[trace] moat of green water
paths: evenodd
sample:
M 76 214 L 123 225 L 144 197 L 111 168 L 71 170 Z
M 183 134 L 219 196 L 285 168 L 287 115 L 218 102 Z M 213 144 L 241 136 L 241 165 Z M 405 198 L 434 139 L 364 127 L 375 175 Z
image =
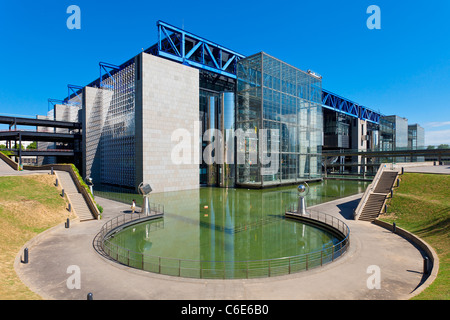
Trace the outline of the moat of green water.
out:
M 212 188 L 207 187 L 194 190 L 151 194 L 150 199 L 152 203 L 163 204 L 165 213 L 163 218 L 128 227 L 117 233 L 111 241 L 118 246 L 149 256 L 202 261 L 241 261 L 271 259 L 299 255 L 320 250 L 341 241 L 332 234 L 314 226 L 283 218 L 287 206 L 298 201 L 298 194 L 296 186 L 259 190 Z M 369 182 L 334 180 L 326 180 L 322 182 L 310 183 L 310 191 L 306 198 L 307 207 L 351 195 L 364 192 Z M 139 195 L 127 195 L 130 204 L 133 197 L 138 199 Z M 111 198 L 112 194 L 100 193 L 98 195 Z

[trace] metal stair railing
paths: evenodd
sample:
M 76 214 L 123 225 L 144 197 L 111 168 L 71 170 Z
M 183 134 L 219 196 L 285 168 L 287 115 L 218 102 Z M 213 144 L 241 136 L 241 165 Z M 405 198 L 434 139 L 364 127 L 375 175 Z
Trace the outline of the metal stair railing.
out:
M 354 220 L 358 220 L 369 198 L 370 194 L 372 194 L 376 187 L 382 175 L 382 172 L 386 169 L 386 165 L 380 165 L 380 166 L 372 182 L 367 188 L 362 197 L 357 207 L 354 212 Z

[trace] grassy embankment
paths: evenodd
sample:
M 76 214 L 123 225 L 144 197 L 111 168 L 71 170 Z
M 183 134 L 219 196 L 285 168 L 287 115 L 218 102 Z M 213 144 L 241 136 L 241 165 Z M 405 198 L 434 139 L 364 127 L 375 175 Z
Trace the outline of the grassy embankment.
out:
M 21 247 L 28 241 L 45 230 L 65 221 L 68 217 L 73 218 L 67 210 L 66 201 L 60 195 L 61 189 L 55 186 L 55 177 L 50 175 L 32 175 L 24 176 L 0 177 L 0 300 L 23 300 L 40 299 L 40 297 L 25 286 L 18 277 L 14 269 L 14 260 Z
M 446 300 L 450 299 L 450 175 L 406 173 L 401 176 L 400 186 L 394 190 L 394 197 L 388 201 L 388 214 L 381 216 L 381 220 L 391 223 L 395 222 L 397 226 L 415 234 L 432 246 L 438 255 L 440 263 L 438 276 L 434 282 L 425 290 L 413 299 L 436 300 Z

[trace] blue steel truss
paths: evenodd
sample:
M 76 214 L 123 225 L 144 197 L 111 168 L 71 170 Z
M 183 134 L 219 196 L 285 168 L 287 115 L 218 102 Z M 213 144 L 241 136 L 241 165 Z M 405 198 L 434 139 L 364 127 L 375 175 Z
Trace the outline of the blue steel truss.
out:
M 64 104 L 68 103 L 64 100 L 55 99 L 49 98 L 48 101 L 48 111 L 52 110 L 56 104 Z
M 245 56 L 215 43 L 161 21 L 157 21 L 158 35 L 158 42 L 144 52 L 164 57 L 180 63 L 219 74 L 236 79 L 237 63 L 240 60 L 246 58 Z M 322 106 L 348 115 L 376 123 L 378 123 L 382 115 L 375 111 L 344 98 L 329 91 L 322 89 Z M 107 87 L 102 82 L 104 78 L 109 76 L 115 81 L 113 74 L 135 60 L 131 59 L 124 64 L 119 66 L 103 62 L 99 62 L 100 70 L 100 78 L 89 85 L 97 84 L 100 87 Z M 48 99 L 48 105 L 49 111 L 55 103 L 67 104 L 73 93 L 77 97 L 82 87 L 68 84 L 68 97 L 64 100 Z
M 329 91 L 322 89 L 322 106 L 338 112 L 340 112 L 348 115 L 375 123 L 379 123 L 380 117 L 382 116 L 381 114 L 347 99 L 333 93 Z
M 75 98 L 77 96 L 79 101 L 74 101 L 70 103 L 78 105 L 81 104 L 81 99 L 79 95 L 83 88 L 82 86 L 73 85 L 69 84 L 68 86 L 67 84 L 68 90 L 68 95 L 64 102 L 68 103 L 68 101 L 72 98 L 73 94 Z
M 220 74 L 232 78 L 236 79 L 236 67 L 239 60 L 245 58 L 245 56 L 205 39 L 161 21 L 157 21 L 158 33 L 158 43 L 145 51 L 154 54 L 191 66 Z
M 115 83 L 114 77 L 113 79 L 111 72 L 114 70 L 119 70 L 122 68 L 119 66 L 103 62 L 99 62 L 100 69 L 99 86 L 101 88 L 106 86 L 102 84 L 103 78 L 103 77 L 107 75 L 112 78 Z

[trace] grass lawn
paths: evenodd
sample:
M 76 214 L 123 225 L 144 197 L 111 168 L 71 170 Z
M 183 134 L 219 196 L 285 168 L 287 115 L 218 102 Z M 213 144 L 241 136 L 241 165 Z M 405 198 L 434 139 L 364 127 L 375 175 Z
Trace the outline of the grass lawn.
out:
M 400 177 L 400 186 L 394 190 L 394 197 L 388 201 L 388 213 L 380 217 L 381 220 L 391 223 L 395 222 L 397 226 L 409 231 L 418 236 L 432 246 L 438 255 L 440 263 L 438 276 L 434 282 L 425 290 L 413 299 L 434 300 L 446 300 L 450 299 L 450 175 L 427 174 L 411 173 L 406 173 Z
M 29 290 L 18 277 L 14 269 L 14 259 L 23 245 L 38 234 L 72 217 L 66 209 L 66 202 L 60 195 L 61 189 L 54 185 L 55 177 L 50 175 L 30 175 L 22 176 L 0 177 L 0 300 L 21 300 L 42 299 L 38 295 Z

